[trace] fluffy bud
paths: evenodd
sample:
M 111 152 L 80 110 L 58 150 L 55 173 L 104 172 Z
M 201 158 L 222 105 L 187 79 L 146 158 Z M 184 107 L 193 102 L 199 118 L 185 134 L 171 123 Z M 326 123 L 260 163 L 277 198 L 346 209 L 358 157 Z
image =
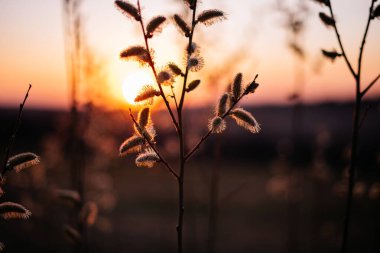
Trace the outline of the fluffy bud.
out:
M 319 16 L 321 20 L 327 27 L 334 26 L 335 26 L 335 20 L 331 17 L 322 12 L 321 13 L 320 11 Z
M 226 124 L 225 120 L 218 116 L 214 117 L 215 118 L 210 119 L 208 127 L 211 132 L 212 130 L 212 133 L 222 133 L 226 128 Z
M 261 129 L 259 124 L 253 116 L 247 111 L 241 108 L 239 108 L 232 110 L 231 113 L 232 118 L 234 118 L 237 124 L 248 130 L 253 133 L 258 133 Z
M 32 213 L 23 206 L 17 203 L 11 202 L 4 202 L 0 204 L 0 216 L 5 219 L 26 219 L 30 217 Z
M 207 26 L 211 25 L 219 21 L 226 19 L 226 17 L 223 11 L 219 10 L 208 10 L 204 11 L 198 15 L 197 22 L 200 22 Z
M 28 152 L 24 153 L 22 153 L 14 156 L 8 159 L 6 167 L 7 167 L 7 170 L 14 170 L 17 172 L 19 172 L 24 169 L 27 168 L 31 167 L 40 163 L 40 159 L 39 158 L 36 154 Z
M 141 19 L 140 14 L 139 16 L 138 10 L 134 5 L 126 1 L 121 1 L 117 0 L 119 1 L 115 1 L 115 5 L 120 9 L 120 11 L 128 17 L 133 17 L 136 21 L 140 21 Z
M 197 88 L 201 82 L 201 80 L 193 80 L 193 81 L 189 83 L 187 89 L 186 87 L 186 92 L 190 92 Z
M 140 167 L 152 168 L 155 164 L 157 162 L 160 160 L 158 156 L 154 150 L 152 149 L 146 149 L 144 152 L 139 154 L 135 161 L 137 166 Z
M 141 149 L 142 145 L 146 144 L 145 143 L 145 139 L 141 136 L 138 136 L 136 135 L 129 138 L 122 143 L 119 149 L 119 152 L 120 156 L 124 156 L 130 153 L 139 152 Z
M 223 116 L 227 111 L 229 104 L 229 93 L 224 93 L 219 100 L 218 104 L 216 110 L 217 108 L 216 112 L 218 116 Z
M 146 35 L 148 38 L 152 38 L 154 33 L 156 33 L 161 32 L 162 28 L 162 26 L 166 20 L 167 19 L 163 16 L 156 16 L 158 17 L 154 17 L 148 24 L 146 28 Z
M 184 21 L 180 15 L 175 14 L 173 17 L 173 19 L 175 22 L 178 29 L 181 33 L 185 35 L 185 37 L 189 37 L 191 31 L 189 25 Z

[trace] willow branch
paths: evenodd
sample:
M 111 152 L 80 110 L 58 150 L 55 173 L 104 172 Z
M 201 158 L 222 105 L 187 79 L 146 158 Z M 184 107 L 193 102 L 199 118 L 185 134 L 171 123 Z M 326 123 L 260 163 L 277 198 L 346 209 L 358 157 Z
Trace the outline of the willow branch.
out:
M 178 174 L 173 170 L 169 164 L 161 155 L 156 147 L 153 142 L 144 135 L 141 136 L 146 140 L 146 141 L 148 144 L 155 152 L 159 158 L 161 162 L 165 165 L 169 172 L 177 179 L 179 178 Z M 139 125 L 136 120 L 132 113 L 132 111 L 129 107 L 129 114 L 132 120 L 136 126 L 140 126 Z
M 359 53 L 358 61 L 358 65 L 357 78 L 359 82 L 358 82 L 360 85 L 361 72 L 362 60 L 364 49 L 365 44 L 369 28 L 372 18 L 373 7 L 376 0 L 372 0 L 371 5 L 369 9 L 369 13 L 367 22 L 364 34 L 362 40 Z
M 211 134 L 213 130 L 209 130 L 199 141 L 185 157 L 185 160 L 186 162 L 203 143 Z M 249 94 L 245 91 L 230 107 L 221 117 L 223 119 L 227 117 L 231 111 L 240 101 L 243 97 Z
M 189 41 L 187 51 L 187 59 L 186 59 L 188 62 L 191 53 L 191 49 L 192 45 L 194 30 L 197 23 L 196 20 L 196 16 L 197 0 L 195 0 L 193 4 L 192 23 L 191 31 L 189 37 Z M 181 110 L 182 110 L 184 104 L 186 89 L 187 82 L 188 78 L 189 70 L 189 65 L 187 61 L 186 66 L 184 77 L 182 89 L 181 96 L 179 104 L 178 111 Z
M 169 102 L 166 97 L 161 84 L 159 81 L 156 69 L 150 52 L 150 48 L 147 36 L 145 31 L 145 27 L 143 21 L 141 13 L 140 1 L 137 2 L 138 6 L 138 11 L 141 18 L 140 17 L 139 23 L 140 23 L 144 38 L 145 44 L 146 49 L 148 54 L 148 58 L 149 64 L 153 72 L 155 79 L 160 91 L 161 96 L 163 99 L 175 127 L 178 132 L 179 128 L 179 125 L 174 115 L 170 106 Z
M 19 110 L 17 120 L 13 128 L 13 131 L 5 150 L 5 155 L 4 160 L 2 173 L 0 174 L 0 178 L 6 173 L 7 169 L 7 162 L 10 156 L 10 153 L 14 143 L 19 127 L 21 123 L 21 118 L 24 107 L 27 99 L 29 95 L 29 92 L 32 87 L 32 86 L 30 83 L 29 86 L 22 103 L 19 106 Z
M 328 6 L 330 11 L 331 17 L 334 21 L 334 25 L 333 25 L 335 33 L 336 33 L 337 39 L 341 50 L 342 56 L 343 56 L 350 71 L 352 75 L 356 78 L 357 78 L 357 75 L 354 70 L 345 52 L 340 36 L 336 23 L 336 19 L 335 19 L 331 3 Z

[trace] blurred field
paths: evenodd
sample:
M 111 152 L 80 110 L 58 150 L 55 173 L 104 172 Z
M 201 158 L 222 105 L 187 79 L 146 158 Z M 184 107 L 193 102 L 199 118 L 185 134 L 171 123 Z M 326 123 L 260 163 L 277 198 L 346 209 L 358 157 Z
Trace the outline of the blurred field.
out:
M 227 131 L 220 136 L 212 136 L 207 143 L 193 158 L 186 172 L 185 252 L 206 252 L 208 235 L 209 195 L 212 169 L 218 168 L 220 177 L 219 185 L 218 212 L 215 238 L 216 252 L 338 252 L 342 219 L 344 209 L 345 173 L 351 128 L 351 104 L 322 104 L 304 107 L 302 111 L 303 118 L 297 128 L 297 134 L 293 134 L 291 122 L 293 108 L 272 106 L 249 108 L 262 126 L 262 134 L 252 135 L 229 120 Z M 174 252 L 176 248 L 175 233 L 177 205 L 176 181 L 160 166 L 150 169 L 136 168 L 132 158 L 118 158 L 118 145 L 131 134 L 131 124 L 122 112 L 107 112 L 94 107 L 90 114 L 89 123 L 84 139 L 86 143 L 85 161 L 86 171 L 86 198 L 97 202 L 100 209 L 100 217 L 88 235 L 90 252 Z M 26 108 L 17 138 L 14 151 L 33 151 L 41 156 L 42 165 L 19 175 L 12 175 L 8 180 L 4 200 L 18 200 L 33 212 L 32 218 L 26 222 L 12 221 L 8 222 L 0 221 L 0 236 L 7 245 L 7 252 L 70 252 L 72 248 L 65 240 L 62 225 L 75 219 L 69 208 L 55 199 L 54 189 L 69 187 L 69 158 L 65 150 L 67 121 L 70 114 L 62 111 L 39 111 Z M 380 252 L 380 139 L 380 101 L 365 102 L 370 109 L 362 126 L 360 136 L 358 173 L 353 214 L 352 231 L 350 235 L 349 252 Z M 166 155 L 173 158 L 177 150 L 176 142 L 170 136 L 174 133 L 166 127 L 169 122 L 166 115 L 160 112 L 152 118 L 158 129 L 158 143 Z M 189 125 L 187 129 L 189 142 L 194 143 L 205 130 L 211 108 L 187 111 Z M 0 109 L 1 147 L 4 147 L 17 114 L 17 109 Z

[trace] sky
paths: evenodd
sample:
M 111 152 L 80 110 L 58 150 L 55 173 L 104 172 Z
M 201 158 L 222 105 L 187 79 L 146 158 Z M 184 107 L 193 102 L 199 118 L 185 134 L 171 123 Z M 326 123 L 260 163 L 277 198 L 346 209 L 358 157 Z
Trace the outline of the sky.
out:
M 255 95 L 244 102 L 255 104 L 285 104 L 294 87 L 294 75 L 297 64 L 295 58 L 287 46 L 288 35 L 284 28 L 283 17 L 275 8 L 275 0 L 203 0 L 198 10 L 213 8 L 221 9 L 227 13 L 227 20 L 208 27 L 198 26 L 194 40 L 200 44 L 201 53 L 205 61 L 205 67 L 199 72 L 190 74 L 192 79 L 202 78 L 202 89 L 189 96 L 188 102 L 192 105 L 201 105 L 216 101 L 218 96 L 233 79 L 236 73 L 242 72 L 247 83 L 258 73 L 260 86 Z M 69 89 L 67 84 L 63 27 L 62 0 L 2 0 L 0 11 L 0 106 L 16 106 L 23 97 L 29 82 L 33 85 L 28 103 L 31 107 L 58 108 L 68 109 L 69 105 Z M 137 71 L 150 73 L 148 69 L 141 69 L 136 63 L 119 60 L 119 52 L 129 46 L 143 43 L 137 22 L 125 17 L 116 9 L 112 0 L 84 0 L 81 9 L 84 19 L 84 31 L 86 42 L 94 57 L 100 64 L 103 78 L 93 81 L 94 86 L 88 89 L 96 89 L 102 81 L 107 84 L 101 93 L 108 94 L 110 100 L 126 103 L 123 97 L 123 83 Z M 307 19 L 306 30 L 302 37 L 303 44 L 306 50 L 305 64 L 301 66 L 305 74 L 304 100 L 308 103 L 328 101 L 344 101 L 354 98 L 354 81 L 343 61 L 339 59 L 333 63 L 322 59 L 320 49 L 339 49 L 333 30 L 322 25 L 318 17 L 318 12 L 327 10 L 322 6 L 307 0 L 310 13 Z M 348 55 L 356 69 L 358 51 L 366 20 L 370 0 L 332 0 L 342 39 Z M 157 65 L 163 65 L 171 60 L 181 65 L 186 41 L 171 23 L 164 27 L 164 31 L 151 41 L 154 48 Z M 363 84 L 369 83 L 380 71 L 380 18 L 371 23 L 364 56 Z M 170 16 L 183 10 L 183 3 L 178 0 L 141 0 L 144 16 L 147 20 L 156 15 Z M 368 97 L 379 97 L 380 83 L 373 88 Z M 294 0 L 288 0 L 289 6 L 294 9 Z

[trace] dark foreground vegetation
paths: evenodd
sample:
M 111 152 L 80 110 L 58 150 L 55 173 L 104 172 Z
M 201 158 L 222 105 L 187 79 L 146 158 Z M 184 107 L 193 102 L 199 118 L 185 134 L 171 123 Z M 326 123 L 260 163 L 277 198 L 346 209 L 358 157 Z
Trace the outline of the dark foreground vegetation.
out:
M 189 164 L 188 173 L 189 182 L 186 186 L 188 208 L 185 215 L 184 246 L 187 252 L 210 252 L 210 243 L 217 252 L 339 252 L 347 183 L 346 170 L 348 165 L 352 115 L 352 104 L 342 104 L 323 104 L 304 107 L 298 133 L 292 135 L 291 123 L 292 107 L 269 106 L 249 108 L 260 121 L 263 129 L 261 134 L 255 136 L 247 135 L 232 124 L 227 125 L 230 130 L 220 136 L 213 136 Z M 92 107 L 84 140 L 86 144 L 86 198 L 96 202 L 99 208 L 99 216 L 93 227 L 88 229 L 89 252 L 175 252 L 176 184 L 161 166 L 152 169 L 136 168 L 131 158 L 120 159 L 117 155 L 120 140 L 132 132 L 130 119 L 122 112 L 108 112 Z M 32 170 L 8 178 L 4 199 L 19 201 L 34 213 L 27 222 L 17 221 L 1 222 L 0 236 L 7 244 L 6 252 L 68 252 L 73 250 L 65 240 L 62 224 L 69 223 L 73 218 L 72 209 L 57 199 L 54 193 L 59 188 L 69 187 L 69 157 L 66 148 L 69 113 L 64 111 L 45 111 L 26 108 L 15 144 L 14 153 L 21 152 L 31 149 L 41 157 L 41 164 Z M 358 151 L 358 166 L 352 214 L 352 227 L 348 252 L 380 252 L 380 215 L 380 101 L 365 102 L 365 107 L 370 108 L 361 127 Z M 156 142 L 164 147 L 163 152 L 169 157 L 177 152 L 175 140 L 171 140 L 172 133 L 165 131 L 166 114 L 159 112 L 152 117 L 158 128 L 164 130 Z M 185 111 L 194 128 L 187 130 L 189 140 L 197 141 L 203 130 L 194 126 L 205 126 L 212 108 Z M 1 147 L 11 131 L 17 109 L 0 109 Z M 210 213 L 210 179 L 218 167 L 217 198 Z M 200 124 L 195 124 L 194 120 L 201 120 Z

